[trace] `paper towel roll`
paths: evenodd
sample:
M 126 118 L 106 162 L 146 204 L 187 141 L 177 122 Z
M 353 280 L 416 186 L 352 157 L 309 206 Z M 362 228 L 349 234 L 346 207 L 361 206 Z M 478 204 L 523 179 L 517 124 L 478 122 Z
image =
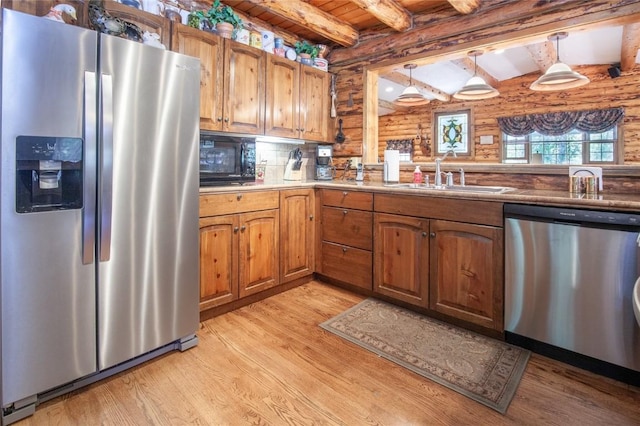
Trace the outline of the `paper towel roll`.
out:
M 384 182 L 391 183 L 395 183 L 399 182 L 399 172 L 400 154 L 399 150 L 384 150 L 384 171 L 383 176 Z

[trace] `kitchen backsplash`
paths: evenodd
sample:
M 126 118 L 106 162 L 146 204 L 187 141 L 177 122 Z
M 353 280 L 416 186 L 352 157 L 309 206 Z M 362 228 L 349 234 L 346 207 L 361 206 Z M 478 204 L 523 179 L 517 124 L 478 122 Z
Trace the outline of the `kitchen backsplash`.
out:
M 286 165 L 289 158 L 289 153 L 299 147 L 303 154 L 303 166 L 302 181 L 313 181 L 315 177 L 315 168 L 317 144 L 306 144 L 302 145 L 288 144 L 282 144 L 267 142 L 256 142 L 256 165 L 262 161 L 266 160 L 265 183 L 277 183 L 283 180 Z

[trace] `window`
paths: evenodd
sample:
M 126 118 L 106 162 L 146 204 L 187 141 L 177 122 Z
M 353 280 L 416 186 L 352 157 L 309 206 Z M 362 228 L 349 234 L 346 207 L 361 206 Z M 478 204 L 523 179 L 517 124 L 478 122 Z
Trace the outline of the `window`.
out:
M 470 110 L 465 110 L 461 111 L 436 113 L 435 112 L 433 122 L 435 123 L 434 130 L 435 150 L 435 154 L 438 155 L 449 153 L 454 153 L 454 155 L 470 156 L 472 153 L 470 141 L 473 140 L 469 123 L 471 121 Z
M 508 117 L 498 117 L 497 120 L 503 136 L 503 163 L 553 164 L 564 165 L 599 164 L 616 164 L 619 157 L 618 151 L 622 149 L 623 142 L 619 136 L 619 127 L 623 121 L 625 110 L 621 107 L 607 109 L 576 111 L 558 111 L 541 114 L 532 114 Z
M 503 159 L 505 163 L 557 164 L 564 165 L 597 164 L 612 164 L 616 162 L 618 139 L 617 126 L 604 132 L 587 132 L 574 129 L 561 135 L 552 136 L 541 134 L 535 131 L 525 136 L 511 136 L 503 133 Z

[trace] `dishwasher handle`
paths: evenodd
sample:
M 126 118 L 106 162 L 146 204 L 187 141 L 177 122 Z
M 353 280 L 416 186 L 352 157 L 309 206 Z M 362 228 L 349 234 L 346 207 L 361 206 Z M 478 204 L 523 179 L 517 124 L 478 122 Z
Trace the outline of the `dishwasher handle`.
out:
M 635 227 L 640 230 L 640 214 L 617 212 L 568 208 L 521 204 L 504 204 L 504 211 L 505 217 L 512 217 L 537 221 L 541 221 L 560 222 L 570 224 L 602 224 L 616 226 Z

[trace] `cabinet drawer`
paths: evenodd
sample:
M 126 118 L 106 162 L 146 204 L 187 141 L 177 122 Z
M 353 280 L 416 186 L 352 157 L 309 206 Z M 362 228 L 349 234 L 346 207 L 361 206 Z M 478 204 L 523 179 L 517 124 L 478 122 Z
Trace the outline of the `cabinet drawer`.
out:
M 375 201 L 375 211 L 385 213 L 446 220 L 502 227 L 503 217 L 503 203 L 499 202 L 422 196 L 387 194 L 376 194 Z
M 279 208 L 279 191 L 263 191 L 261 192 L 234 192 L 215 194 L 204 194 L 200 196 L 200 217 L 203 217 L 252 211 L 275 209 Z
M 366 250 L 372 250 L 372 222 L 373 213 L 370 212 L 332 207 L 322 207 L 322 240 L 329 241 L 355 247 Z
M 322 201 L 323 205 L 330 206 L 350 208 L 362 210 L 373 210 L 373 193 L 353 191 L 332 190 L 322 189 Z
M 368 290 L 372 290 L 372 252 L 324 241 L 322 244 L 322 274 L 327 276 Z

